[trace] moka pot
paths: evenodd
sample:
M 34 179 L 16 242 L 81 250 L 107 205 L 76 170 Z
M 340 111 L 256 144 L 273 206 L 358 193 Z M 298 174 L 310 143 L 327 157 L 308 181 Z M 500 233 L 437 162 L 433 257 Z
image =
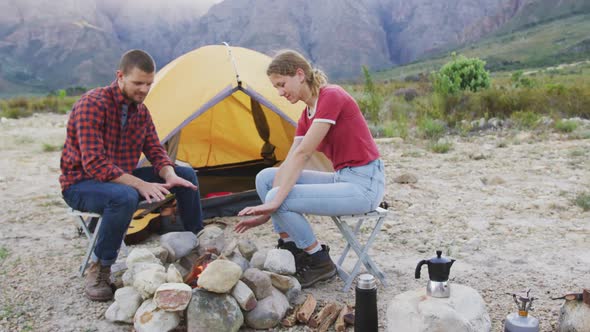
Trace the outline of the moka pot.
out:
M 455 261 L 454 259 L 450 259 L 445 257 L 441 257 L 443 251 L 437 250 L 436 252 L 437 256 L 430 259 L 420 261 L 417 266 L 415 272 L 415 278 L 419 280 L 422 265 L 427 264 L 428 268 L 429 278 L 430 279 L 427 284 L 427 295 L 439 298 L 448 298 L 450 295 L 450 285 L 448 281 L 451 267 Z

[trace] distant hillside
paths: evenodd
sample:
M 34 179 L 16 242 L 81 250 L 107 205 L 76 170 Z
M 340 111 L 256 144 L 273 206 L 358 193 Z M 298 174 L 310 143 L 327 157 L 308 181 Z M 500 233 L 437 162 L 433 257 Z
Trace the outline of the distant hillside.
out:
M 168 3 L 157 0 L 2 0 L 0 4 L 0 97 L 28 93 L 46 93 L 51 90 L 77 86 L 92 87 L 109 83 L 114 77 L 114 69 L 122 51 L 133 48 L 145 49 L 154 56 L 159 68 L 181 55 L 203 45 L 227 42 L 232 45 L 250 48 L 270 55 L 280 48 L 293 48 L 299 50 L 334 80 L 360 77 L 361 66 L 366 65 L 373 71 L 408 63 L 462 45 L 467 45 L 495 33 L 529 39 L 529 35 L 517 35 L 523 31 L 559 39 L 556 45 L 563 53 L 551 54 L 553 46 L 534 41 L 524 48 L 513 40 L 497 40 L 488 47 L 502 46 L 489 52 L 489 63 L 496 68 L 508 68 L 546 62 L 544 54 L 556 57 L 556 61 L 576 59 L 586 55 L 588 42 L 578 34 L 588 30 L 584 22 L 569 21 L 575 13 L 590 14 L 590 0 L 357 0 L 297 0 L 297 7 L 289 0 L 211 0 L 207 3 L 219 2 L 205 12 L 203 8 L 204 1 L 172 0 Z M 576 27 L 552 25 L 556 22 L 569 22 Z M 571 28 L 573 35 L 562 32 Z M 587 30 L 574 31 L 578 26 Z
M 442 55 L 376 73 L 376 79 L 398 79 L 422 73 L 428 73 L 439 69 L 442 65 L 450 60 L 452 51 L 470 57 L 479 57 L 487 62 L 486 68 L 492 71 L 498 71 L 531 68 L 538 68 L 579 61 L 590 60 L 590 14 L 582 14 L 550 20 L 546 23 L 530 24 L 532 27 L 524 27 L 517 29 L 513 32 L 501 33 L 485 38 L 478 42 L 462 48 L 447 51 Z

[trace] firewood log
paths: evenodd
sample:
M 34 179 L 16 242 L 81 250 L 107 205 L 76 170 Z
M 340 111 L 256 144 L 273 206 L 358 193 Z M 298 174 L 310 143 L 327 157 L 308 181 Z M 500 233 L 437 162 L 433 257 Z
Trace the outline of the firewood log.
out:
M 308 325 L 309 326 L 313 328 L 317 328 L 323 323 L 326 318 L 330 316 L 333 312 L 339 312 L 340 310 L 340 306 L 336 303 L 331 302 L 331 303 L 326 304 L 320 311 L 309 320 Z
M 286 315 L 285 316 L 281 321 L 281 325 L 285 327 L 290 327 L 294 326 L 297 322 L 297 313 L 302 305 L 298 305 L 293 308 L 288 310 Z
M 332 311 L 330 315 L 323 320 L 323 321 L 317 330 L 317 332 L 326 332 L 328 329 L 336 319 L 338 315 L 340 310 L 340 306 L 339 306 L 335 309 L 337 310 Z
M 306 299 L 299 309 L 296 315 L 297 316 L 297 320 L 302 323 L 307 323 L 314 311 L 316 307 L 317 303 L 316 299 L 310 294 L 308 294 Z
M 344 332 L 346 329 L 346 323 L 344 319 L 344 316 L 349 313 L 352 313 L 352 306 L 348 305 L 345 305 L 340 312 L 336 320 L 335 327 L 336 332 Z

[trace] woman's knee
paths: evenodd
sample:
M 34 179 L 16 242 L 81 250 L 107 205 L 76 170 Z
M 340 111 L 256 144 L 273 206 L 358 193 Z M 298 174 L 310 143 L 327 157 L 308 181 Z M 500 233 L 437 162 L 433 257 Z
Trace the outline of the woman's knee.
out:
M 278 168 L 274 168 L 270 167 L 272 168 L 266 168 L 259 172 L 256 177 L 256 184 L 257 188 L 261 186 L 265 186 L 269 187 L 272 186 L 272 183 L 274 179 L 277 169 Z

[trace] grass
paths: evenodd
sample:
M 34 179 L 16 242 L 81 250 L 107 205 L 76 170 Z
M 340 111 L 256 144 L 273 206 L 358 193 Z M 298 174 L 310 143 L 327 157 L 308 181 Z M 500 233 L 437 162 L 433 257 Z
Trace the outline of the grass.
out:
M 8 249 L 7 249 L 4 247 L 0 247 L 0 261 L 2 261 L 8 257 L 9 253 Z
M 574 131 L 578 127 L 578 123 L 574 121 L 568 120 L 559 120 L 555 122 L 555 129 L 560 132 L 565 133 L 570 133 Z
M 38 113 L 47 112 L 63 114 L 67 113 L 72 107 L 79 97 L 75 96 L 67 96 L 63 97 L 49 95 L 51 96 L 39 97 L 16 97 L 8 99 L 0 99 L 0 117 L 16 119 L 30 116 L 34 113 Z
M 576 205 L 584 210 L 582 211 L 590 211 L 590 193 L 589 193 L 583 192 L 585 193 L 579 193 L 576 197 L 574 201 L 575 205 Z
M 433 152 L 436 153 L 443 154 L 449 152 L 453 146 L 454 145 L 450 142 L 430 142 L 428 145 L 428 149 Z
M 421 134 L 423 138 L 431 139 L 434 140 L 439 138 L 443 136 L 445 132 L 444 124 L 439 121 L 430 118 L 426 118 L 418 123 L 418 130 Z
M 43 143 L 42 146 L 42 151 L 45 152 L 53 152 L 58 151 L 62 149 L 63 145 L 60 144 L 56 145 L 51 144 L 47 143 Z

